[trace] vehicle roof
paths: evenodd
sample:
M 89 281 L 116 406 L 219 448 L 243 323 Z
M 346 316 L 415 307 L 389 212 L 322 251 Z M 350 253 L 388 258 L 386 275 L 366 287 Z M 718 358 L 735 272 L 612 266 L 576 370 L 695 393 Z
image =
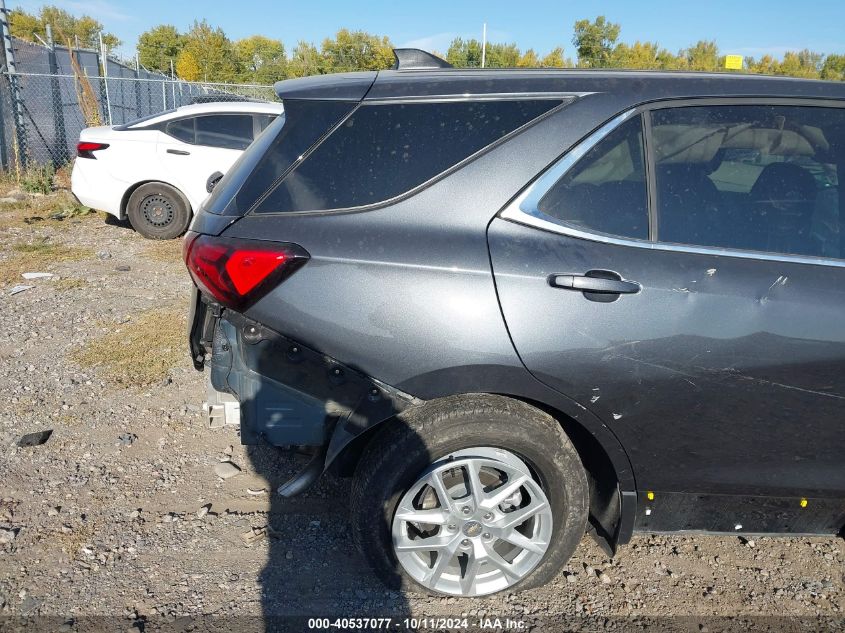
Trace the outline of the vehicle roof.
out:
M 616 93 L 631 100 L 636 96 L 641 101 L 658 98 L 676 98 L 710 96 L 804 97 L 845 99 L 845 82 L 824 81 L 739 73 L 712 73 L 681 71 L 641 71 L 575 69 L 439 69 L 435 70 L 396 70 L 361 72 L 314 76 L 278 82 L 275 87 L 280 99 L 382 100 L 442 97 L 505 96 L 557 93 L 573 94 Z
M 279 114 L 283 113 L 283 104 L 279 102 L 232 101 L 219 101 L 196 104 L 185 105 L 163 113 L 155 117 L 145 118 L 138 122 L 137 125 L 144 127 L 172 119 L 201 114 L 238 113 Z M 128 129 L 134 128 L 136 124 L 129 124 Z

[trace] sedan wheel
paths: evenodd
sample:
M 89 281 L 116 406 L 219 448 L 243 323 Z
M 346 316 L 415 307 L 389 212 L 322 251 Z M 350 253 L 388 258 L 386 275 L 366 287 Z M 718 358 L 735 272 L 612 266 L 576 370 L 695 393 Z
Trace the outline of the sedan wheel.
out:
M 153 239 L 173 239 L 184 233 L 191 219 L 191 212 L 190 207 L 182 194 L 171 186 L 164 183 L 152 182 L 139 186 L 131 195 L 126 206 L 127 215 L 134 229 L 145 237 Z

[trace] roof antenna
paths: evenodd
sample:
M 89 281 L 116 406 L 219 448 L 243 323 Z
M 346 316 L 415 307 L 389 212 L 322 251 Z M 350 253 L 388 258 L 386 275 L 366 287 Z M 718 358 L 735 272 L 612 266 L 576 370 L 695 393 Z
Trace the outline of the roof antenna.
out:
M 394 70 L 440 69 L 444 68 L 452 68 L 452 65 L 445 60 L 423 50 L 414 48 L 399 48 L 393 50 L 395 61 L 393 67 Z

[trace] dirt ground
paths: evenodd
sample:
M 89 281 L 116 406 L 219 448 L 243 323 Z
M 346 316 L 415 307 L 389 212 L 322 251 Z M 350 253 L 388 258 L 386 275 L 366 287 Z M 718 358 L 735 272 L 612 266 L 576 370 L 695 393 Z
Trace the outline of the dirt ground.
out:
M 183 334 L 190 282 L 180 260 L 180 242 L 153 243 L 99 214 L 80 215 L 64 193 L 0 206 L 0 368 L 0 616 L 55 616 L 70 631 L 88 616 L 111 616 L 118 630 L 144 630 L 144 624 L 189 616 L 267 616 L 293 614 L 311 616 L 510 616 L 539 631 L 570 617 L 600 628 L 625 630 L 644 618 L 673 619 L 683 631 L 730 630 L 737 622 L 756 623 L 776 631 L 798 622 L 813 627 L 841 625 L 845 616 L 845 540 L 833 538 L 745 538 L 638 535 L 610 561 L 588 537 L 552 584 L 539 589 L 471 601 L 388 591 L 372 576 L 352 546 L 346 523 L 347 482 L 328 478 L 302 497 L 284 501 L 272 491 L 293 472 L 302 459 L 274 449 L 245 450 L 233 427 L 209 429 L 204 421 L 205 376 L 191 368 Z M 42 446 L 18 447 L 21 435 L 50 429 L 53 435 Z M 214 472 L 221 460 L 231 460 L 242 472 L 224 481 Z M 53 278 L 24 281 L 22 272 L 51 272 Z M 20 283 L 33 286 L 13 296 L 9 290 Z M 49 213 L 68 208 L 62 219 L 49 219 Z

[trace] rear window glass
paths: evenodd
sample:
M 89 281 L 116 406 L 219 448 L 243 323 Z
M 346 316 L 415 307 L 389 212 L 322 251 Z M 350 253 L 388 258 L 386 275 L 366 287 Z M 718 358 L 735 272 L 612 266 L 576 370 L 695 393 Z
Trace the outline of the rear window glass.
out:
M 405 193 L 426 182 L 491 144 L 559 105 L 557 100 L 528 100 L 524 101 L 499 101 L 365 105 L 360 107 L 257 204 L 255 211 L 263 213 L 339 209 L 363 206 L 385 201 Z
M 356 106 L 355 102 L 331 101 L 287 100 L 285 104 L 285 113 L 274 120 L 250 147 L 240 157 L 217 185 L 205 203 L 204 210 L 212 213 L 228 215 L 242 215 L 269 189 L 279 182 L 300 157 Z

